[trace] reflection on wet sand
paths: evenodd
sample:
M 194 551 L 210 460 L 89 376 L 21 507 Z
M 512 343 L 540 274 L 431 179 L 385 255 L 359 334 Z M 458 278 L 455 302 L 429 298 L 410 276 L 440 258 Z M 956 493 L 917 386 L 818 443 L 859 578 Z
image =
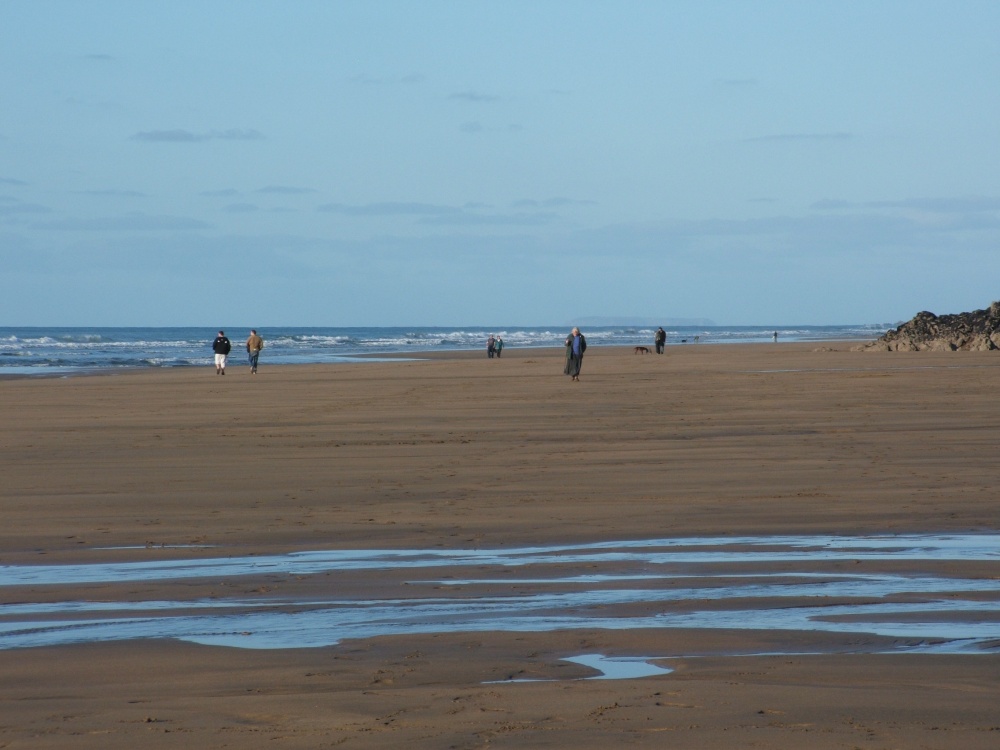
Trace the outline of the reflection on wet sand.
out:
M 490 550 L 439 550 L 319 551 L 276 556 L 69 565 L 0 567 L 0 590 L 6 603 L 0 610 L 0 649 L 126 639 L 170 638 L 215 645 L 263 649 L 316 647 L 378 636 L 502 630 L 527 632 L 578 629 L 676 628 L 823 632 L 877 636 L 878 642 L 866 641 L 865 650 L 911 650 L 983 653 L 1000 649 L 1000 534 L 863 537 L 790 537 L 684 538 Z M 278 576 L 317 581 L 306 596 L 223 596 L 148 600 L 120 590 L 123 584 L 156 582 L 149 590 L 202 579 L 245 583 Z M 72 601 L 38 601 L 37 593 L 51 586 L 87 591 Z M 389 581 L 367 596 L 357 595 L 357 577 L 376 574 Z M 94 601 L 94 587 L 108 595 Z

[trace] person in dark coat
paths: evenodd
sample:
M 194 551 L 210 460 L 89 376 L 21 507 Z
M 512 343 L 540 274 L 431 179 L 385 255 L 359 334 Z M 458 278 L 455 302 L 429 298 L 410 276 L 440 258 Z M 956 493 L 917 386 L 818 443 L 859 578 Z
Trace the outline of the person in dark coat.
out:
M 225 336 L 224 331 L 220 330 L 218 335 L 213 342 L 212 346 L 215 356 L 214 356 L 216 371 L 218 375 L 225 375 L 225 369 L 231 348 L 231 341 Z
M 655 350 L 657 354 L 662 354 L 664 350 L 664 346 L 666 341 L 666 333 L 662 326 L 657 329 L 654 338 Z
M 587 346 L 585 338 L 578 328 L 574 327 L 566 339 L 565 343 L 566 351 L 566 362 L 564 370 L 564 374 L 571 376 L 571 380 L 575 381 L 579 381 L 579 376 L 582 363 L 582 358 Z

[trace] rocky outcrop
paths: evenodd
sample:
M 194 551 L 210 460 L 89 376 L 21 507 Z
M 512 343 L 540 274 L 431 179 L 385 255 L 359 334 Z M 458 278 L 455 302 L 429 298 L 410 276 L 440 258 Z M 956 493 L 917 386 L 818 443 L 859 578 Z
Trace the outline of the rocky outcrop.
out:
M 863 351 L 980 351 L 1000 349 L 1000 302 L 995 302 L 987 309 L 964 313 L 938 316 L 930 312 L 920 312 L 911 320 L 888 332 L 877 340 L 857 348 Z

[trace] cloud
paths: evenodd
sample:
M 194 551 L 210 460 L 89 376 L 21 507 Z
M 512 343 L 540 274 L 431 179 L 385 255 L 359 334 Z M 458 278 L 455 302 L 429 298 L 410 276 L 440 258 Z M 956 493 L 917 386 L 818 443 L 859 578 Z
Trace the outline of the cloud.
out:
M 7 185 L 16 186 L 20 187 L 29 186 L 27 182 L 21 180 L 9 178 L 0 178 L 0 184 Z
M 717 79 L 716 84 L 721 87 L 732 89 L 738 89 L 752 87 L 756 86 L 758 83 L 757 79 L 751 78 L 725 78 L 723 79 Z
M 256 190 L 257 193 L 280 194 L 289 195 L 313 193 L 318 192 L 314 189 L 289 186 L 271 185 Z
M 931 213 L 956 214 L 982 213 L 1000 211 L 1000 197 L 977 196 L 954 198 L 920 198 L 890 201 L 854 202 L 828 199 L 816 202 L 810 207 L 817 210 L 845 210 L 883 208 L 917 210 Z
M 196 142 L 205 140 L 205 138 L 189 131 L 181 130 L 158 130 L 140 132 L 132 136 L 133 140 L 149 142 Z
M 778 216 L 741 220 L 709 219 L 705 220 L 614 225 L 576 232 L 572 244 L 573 252 L 591 257 L 606 257 L 610 247 L 634 259 L 647 255 L 651 258 L 662 256 L 666 247 L 672 260 L 688 259 L 704 263 L 757 260 L 761 264 L 784 264 L 790 267 L 807 267 L 810 263 L 827 264 L 835 263 L 868 267 L 877 257 L 883 259 L 932 261 L 938 263 L 944 248 L 974 248 L 976 254 L 1000 241 L 1000 221 L 987 214 L 960 215 L 947 222 L 929 222 L 905 214 L 871 211 L 821 213 L 803 216 Z
M 318 211 L 337 213 L 350 216 L 440 216 L 461 213 L 461 209 L 455 207 L 415 202 L 380 202 L 361 205 L 352 205 L 336 203 L 325 204 L 318 207 Z
M 139 197 L 143 198 L 148 197 L 147 194 L 133 190 L 124 190 L 109 189 L 105 190 L 90 190 L 76 191 L 80 194 L 96 196 L 119 197 Z
M 419 225 L 448 226 L 538 226 L 550 224 L 560 217 L 553 211 L 529 210 L 510 213 L 497 212 L 487 213 L 482 211 L 490 207 L 484 204 L 469 203 L 462 207 L 414 202 L 384 202 L 359 205 L 332 203 L 319 206 L 317 210 L 355 217 L 413 217 Z M 589 202 L 562 198 L 554 198 L 543 201 L 520 201 L 515 207 L 525 209 L 552 209 L 568 205 L 589 204 Z
M 87 219 L 66 219 L 35 224 L 34 228 L 47 230 L 66 231 L 164 231 L 180 230 L 185 231 L 211 228 L 211 224 L 195 219 L 162 215 L 152 216 L 141 213 L 133 213 L 122 216 Z
M 498 101 L 499 97 L 493 95 L 485 94 L 473 91 L 467 91 L 463 92 L 457 92 L 448 96 L 448 100 L 462 101 L 472 103 L 477 103 Z
M 558 215 L 554 213 L 534 213 L 494 214 L 485 214 L 463 213 L 426 217 L 422 217 L 418 223 L 427 225 L 442 226 L 536 226 L 547 225 L 558 219 Z
M 38 204 L 22 203 L 12 198 L 4 197 L 3 200 L 4 205 L 0 205 L 0 218 L 5 217 L 12 217 L 35 214 L 50 213 L 50 208 Z
M 855 136 L 851 133 L 847 132 L 832 132 L 830 133 L 793 133 L 777 134 L 745 138 L 740 141 L 744 143 L 783 143 L 806 142 L 832 142 L 853 140 Z
M 393 77 L 392 76 L 386 77 L 374 76 L 367 74 L 359 74 L 349 79 L 351 82 L 362 85 L 373 86 L 410 85 L 421 83 L 425 80 L 425 76 L 416 73 Z
M 172 130 L 162 130 L 144 131 L 134 134 L 131 139 L 143 142 L 158 143 L 192 143 L 216 140 L 262 140 L 266 137 L 255 129 L 230 129 L 222 131 L 210 131 L 203 134 L 181 129 Z
M 592 200 L 584 200 L 561 197 L 553 197 L 544 200 L 524 199 L 516 201 L 511 205 L 516 208 L 544 208 L 548 209 L 565 207 L 580 206 L 588 206 L 597 205 L 597 202 Z
M 810 207 L 815 210 L 829 210 L 852 209 L 862 205 L 857 203 L 836 199 L 823 199 L 812 204 Z
M 506 126 L 498 127 L 487 127 L 478 121 L 470 121 L 462 124 L 459 128 L 462 132 L 470 134 L 475 134 L 483 132 L 517 132 L 522 130 L 522 126 L 517 124 L 510 124 Z

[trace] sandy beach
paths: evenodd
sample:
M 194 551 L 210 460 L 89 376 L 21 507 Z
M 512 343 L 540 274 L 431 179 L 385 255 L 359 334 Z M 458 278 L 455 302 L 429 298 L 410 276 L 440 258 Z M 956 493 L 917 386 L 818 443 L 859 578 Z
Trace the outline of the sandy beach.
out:
M 268 366 L 265 350 L 256 377 L 238 359 L 221 378 L 211 366 L 72 377 L 0 379 L 1 565 L 12 566 L 266 555 L 318 550 L 477 549 L 676 537 L 994 532 L 1000 503 L 995 465 L 1000 403 L 995 395 L 1000 363 L 995 353 L 860 353 L 851 344 L 671 345 L 664 356 L 633 354 L 632 348 L 590 348 L 578 383 L 562 375 L 561 350 L 506 350 L 498 361 L 476 352 L 337 365 Z M 1000 743 L 1000 655 L 978 654 L 841 653 L 848 639 L 798 632 L 646 629 L 507 632 L 499 622 L 497 630 L 356 638 L 329 647 L 253 650 L 153 639 L 0 651 L 0 747 L 176 747 L 211 748 L 551 747 L 994 748 Z M 80 586 L 3 586 L 4 604 L 212 597 L 233 586 L 259 597 L 307 598 L 324 589 L 321 577 L 287 575 L 237 579 Z M 563 658 L 582 653 L 640 656 L 701 654 L 669 661 L 672 673 L 638 679 L 579 680 L 592 672 Z M 350 597 L 400 597 L 400 581 L 387 576 L 359 573 Z M 991 563 L 962 565 L 964 574 L 991 580 L 1000 574 Z

